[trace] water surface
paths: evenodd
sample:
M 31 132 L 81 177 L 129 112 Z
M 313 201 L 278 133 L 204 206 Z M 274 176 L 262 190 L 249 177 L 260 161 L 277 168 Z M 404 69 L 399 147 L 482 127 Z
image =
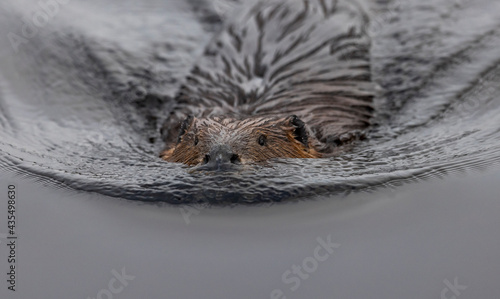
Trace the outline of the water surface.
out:
M 72 1 L 60 7 L 60 11 L 15 51 L 6 35 L 12 32 L 22 36 L 23 16 L 31 16 L 40 9 L 36 1 L 8 1 L 0 3 L 0 165 L 5 169 L 61 186 L 135 200 L 177 202 L 260 202 L 289 200 L 321 194 L 349 193 L 354 190 L 365 190 L 417 180 L 437 178 L 494 166 L 500 161 L 500 53 L 500 3 L 492 1 L 363 1 L 371 22 L 372 49 L 371 58 L 373 77 L 380 90 L 375 101 L 376 114 L 367 139 L 357 143 L 351 151 L 330 159 L 274 161 L 269 167 L 250 167 L 236 173 L 196 173 L 181 165 L 166 163 L 157 157 L 163 146 L 158 131 L 178 89 L 204 47 L 222 26 L 229 13 L 221 13 L 220 7 L 209 1 L 144 1 L 140 3 L 129 1 Z

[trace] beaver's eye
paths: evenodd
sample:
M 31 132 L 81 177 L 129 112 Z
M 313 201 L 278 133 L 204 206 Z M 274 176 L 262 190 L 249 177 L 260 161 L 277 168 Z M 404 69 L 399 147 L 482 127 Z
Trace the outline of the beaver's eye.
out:
M 258 140 L 258 143 L 262 146 L 264 146 L 267 142 L 267 137 L 265 135 L 261 135 Z
M 197 136 L 195 136 L 194 143 L 195 147 L 199 142 L 199 140 Z

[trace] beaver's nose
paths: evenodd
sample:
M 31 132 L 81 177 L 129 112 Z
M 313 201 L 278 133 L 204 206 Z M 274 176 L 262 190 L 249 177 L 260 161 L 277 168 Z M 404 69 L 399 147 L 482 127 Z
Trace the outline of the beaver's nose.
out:
M 209 154 L 206 155 L 203 162 L 203 169 L 210 170 L 224 170 L 229 169 L 235 164 L 239 164 L 240 160 L 239 156 L 232 151 L 228 146 L 217 146 L 212 149 Z

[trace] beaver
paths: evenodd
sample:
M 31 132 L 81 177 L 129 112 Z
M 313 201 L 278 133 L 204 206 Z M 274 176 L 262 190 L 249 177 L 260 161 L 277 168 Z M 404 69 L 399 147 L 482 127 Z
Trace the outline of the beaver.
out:
M 374 94 L 369 61 L 370 40 L 367 34 L 368 19 L 362 8 L 353 1 L 332 0 L 261 1 L 241 8 L 242 13 L 226 23 L 221 31 L 206 47 L 200 59 L 192 69 L 175 97 L 175 103 L 161 129 L 161 133 L 166 146 L 159 156 L 166 161 L 183 163 L 191 166 L 206 165 L 219 169 L 236 164 L 252 164 L 266 161 L 273 158 L 321 158 L 333 155 L 338 147 L 346 144 L 360 136 L 369 125 L 373 110 L 372 101 Z

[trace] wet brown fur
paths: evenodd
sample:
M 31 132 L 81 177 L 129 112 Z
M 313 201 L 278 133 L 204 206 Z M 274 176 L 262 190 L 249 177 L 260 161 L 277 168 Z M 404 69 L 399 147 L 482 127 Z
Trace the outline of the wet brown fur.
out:
M 176 146 L 162 152 L 161 157 L 170 162 L 180 162 L 192 166 L 202 164 L 205 154 L 209 152 L 212 146 L 219 144 L 229 145 L 232 151 L 238 154 L 239 162 L 244 164 L 249 163 L 262 162 L 274 158 L 318 158 L 322 156 L 314 148 L 314 141 L 310 140 L 304 143 L 297 141 L 295 131 L 297 127 L 291 123 L 290 118 L 273 119 L 261 118 L 248 118 L 240 121 L 229 118 L 214 117 L 200 120 L 194 118 Z M 259 144 L 259 140 L 263 135 L 265 139 L 265 144 Z
M 338 146 L 346 144 L 357 136 L 368 126 L 372 111 L 373 86 L 371 82 L 369 59 L 369 39 L 365 33 L 367 18 L 359 7 L 351 1 L 336 0 L 287 0 L 271 1 L 267 0 L 241 10 L 242 14 L 226 24 L 225 29 L 207 47 L 203 56 L 191 72 L 176 98 L 176 104 L 161 130 L 167 147 L 159 156 L 166 161 L 199 165 L 213 146 L 225 145 L 238 155 L 241 163 L 253 163 L 265 161 L 272 158 L 318 158 L 332 155 Z M 297 116 L 300 123 L 305 123 L 303 129 L 291 122 L 292 115 Z M 263 134 L 268 142 L 263 147 L 258 141 Z M 181 129 L 184 119 L 189 115 L 194 116 L 187 121 Z

